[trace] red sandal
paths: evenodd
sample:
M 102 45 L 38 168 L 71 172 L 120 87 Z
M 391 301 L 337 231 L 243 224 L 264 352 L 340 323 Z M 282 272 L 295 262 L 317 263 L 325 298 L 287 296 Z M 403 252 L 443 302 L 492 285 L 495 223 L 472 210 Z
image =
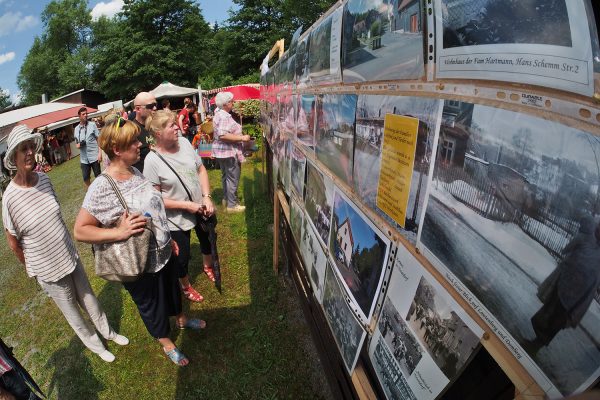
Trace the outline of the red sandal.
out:
M 207 276 L 210 281 L 215 282 L 215 278 L 212 267 L 206 266 L 204 266 L 204 272 Z
M 182 292 L 185 297 L 190 301 L 195 302 L 201 302 L 204 300 L 203 296 L 199 293 L 198 293 L 191 285 L 186 288 L 182 288 Z

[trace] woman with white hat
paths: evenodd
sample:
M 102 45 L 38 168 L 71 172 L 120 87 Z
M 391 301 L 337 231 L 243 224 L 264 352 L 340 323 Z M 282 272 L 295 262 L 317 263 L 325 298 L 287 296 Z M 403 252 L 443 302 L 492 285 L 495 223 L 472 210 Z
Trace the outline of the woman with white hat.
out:
M 8 149 L 4 161 L 6 168 L 16 172 L 2 197 L 2 217 L 9 246 L 20 262 L 24 264 L 28 275 L 35 278 L 47 294 L 52 298 L 84 345 L 107 362 L 111 362 L 116 358 L 105 346 L 94 329 L 83 317 L 79 307 L 86 312 L 98 331 L 106 340 L 110 340 L 120 345 L 125 345 L 129 342 L 127 338 L 116 333 L 111 327 L 91 287 L 76 249 L 62 217 L 58 200 L 50 180 L 46 174 L 34 171 L 35 163 L 35 154 L 40 151 L 43 139 L 39 133 L 32 134 L 25 125 L 16 125 L 10 133 L 7 140 Z
M 213 120 L 214 132 L 214 139 L 212 149 L 214 157 L 218 160 L 222 175 L 222 186 L 224 194 L 224 203 L 226 203 L 226 211 L 231 212 L 237 212 L 244 211 L 245 207 L 238 204 L 237 193 L 241 171 L 241 164 L 244 160 L 242 146 L 242 142 L 247 142 L 252 138 L 248 135 L 243 135 L 241 125 L 236 122 L 230 114 L 233 108 L 233 101 L 234 95 L 230 92 L 219 92 L 214 100 L 218 108 L 215 112 Z

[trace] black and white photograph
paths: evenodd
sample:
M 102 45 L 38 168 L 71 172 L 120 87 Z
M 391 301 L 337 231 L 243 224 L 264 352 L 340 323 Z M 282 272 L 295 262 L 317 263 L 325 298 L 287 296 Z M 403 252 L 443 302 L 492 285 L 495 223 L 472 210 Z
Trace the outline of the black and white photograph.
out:
M 296 64 L 296 74 L 295 72 L 297 87 L 301 88 L 306 87 L 309 79 L 309 52 L 310 34 L 306 34 L 298 43 L 296 50 L 296 56 L 295 60 Z
M 444 107 L 437 154 L 418 246 L 435 265 L 456 277 L 469 296 L 474 295 L 487 319 L 493 321 L 513 352 L 550 396 L 564 396 L 584 389 L 600 375 L 600 269 L 597 265 L 600 255 L 600 139 L 595 135 L 548 120 L 491 107 L 447 100 Z
M 314 151 L 316 141 L 315 136 L 316 97 L 313 95 L 303 95 L 298 95 L 298 104 L 297 109 L 298 111 L 296 121 L 296 132 L 298 143 L 302 145 L 307 149 L 311 151 Z
M 306 164 L 306 157 L 303 152 L 299 150 L 296 146 L 293 146 L 291 157 L 291 185 L 292 191 L 297 195 L 299 199 L 303 200 Z
M 321 84 L 339 82 L 341 79 L 341 54 L 342 24 L 343 8 L 339 7 L 317 25 L 310 33 L 309 60 L 309 76 L 311 83 L 317 83 Z
M 417 97 L 385 96 L 378 95 L 359 95 L 356 113 L 356 133 L 353 168 L 354 168 L 353 179 L 354 188 L 364 202 L 384 218 L 413 244 L 415 244 L 423 207 L 435 138 L 436 131 L 439 127 L 440 113 L 443 104 L 442 100 Z M 382 155 L 382 150 L 384 131 L 384 119 L 387 114 L 402 115 L 419 119 L 419 125 L 411 184 L 404 228 L 377 207 L 377 196 Z
M 352 312 L 347 302 L 345 293 L 341 287 L 330 264 L 328 264 L 325 280 L 323 298 L 323 306 L 325 314 L 341 354 L 348 373 L 351 374 L 356 364 L 366 333 Z
M 351 186 L 352 179 L 352 170 L 354 147 L 354 133 L 357 96 L 353 94 L 323 94 L 317 96 L 316 117 L 316 137 L 317 141 L 316 150 L 317 159 L 327 166 L 335 175 Z
M 444 374 L 450 379 L 454 379 L 478 346 L 479 339 L 461 318 L 436 291 L 434 287 L 422 276 L 408 312 L 406 319 L 424 347 Z
M 379 382 L 385 394 L 387 399 L 396 399 L 417 400 L 402 372 L 394 357 L 392 352 L 388 347 L 380 333 L 376 333 L 373 337 L 370 348 L 370 358 L 374 369 L 379 379 Z
M 588 25 L 583 21 L 589 21 L 584 0 L 537 0 L 519 1 L 513 0 L 500 2 L 491 0 L 435 0 L 436 22 L 436 73 L 438 78 L 454 78 L 499 80 L 545 86 L 592 96 L 594 88 L 592 44 Z
M 423 28 L 424 19 L 423 12 L 425 8 L 421 0 L 351 0 L 346 3 L 344 10 L 344 28 L 342 52 L 343 81 L 347 83 L 388 80 L 409 79 L 417 79 L 424 75 L 423 48 Z
M 349 200 L 339 190 L 335 190 L 329 247 L 329 251 L 336 270 L 341 278 L 344 285 L 357 305 L 364 321 L 370 320 L 384 275 L 390 244 L 390 240 Z
M 290 196 L 290 226 L 294 240 L 295 240 L 300 249 L 300 245 L 302 233 L 302 225 L 304 221 L 304 215 L 303 206 L 294 196 Z
M 300 250 L 313 291 L 318 302 L 322 304 L 322 298 L 327 260 L 325 252 L 312 225 L 308 222 L 308 218 L 304 215 L 301 230 Z
M 312 163 L 308 161 L 307 166 L 307 174 L 305 190 L 305 208 L 311 222 L 313 224 L 324 247 L 328 241 L 331 223 L 333 200 L 333 183 L 330 178 L 326 176 Z
M 282 184 L 283 189 L 287 196 L 291 196 L 291 173 L 292 155 L 294 144 L 293 139 L 289 135 L 282 135 L 281 138 L 283 141 L 283 150 L 282 157 L 280 160 L 280 169 L 279 167 L 280 180 Z
M 405 376 L 410 376 L 413 372 L 423 356 L 423 349 L 417 339 L 410 330 L 394 306 L 391 301 L 386 301 L 380 314 L 378 323 L 380 332 L 388 346 L 392 350 L 392 354 L 396 361 L 401 368 Z

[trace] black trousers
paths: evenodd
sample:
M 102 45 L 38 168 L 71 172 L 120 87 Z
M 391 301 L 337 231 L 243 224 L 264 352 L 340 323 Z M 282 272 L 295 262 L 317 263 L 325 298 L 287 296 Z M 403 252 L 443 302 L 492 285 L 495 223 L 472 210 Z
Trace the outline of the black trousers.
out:
M 179 245 L 179 255 L 175 257 L 177 265 L 177 274 L 178 278 L 182 278 L 188 275 L 188 273 L 191 249 L 191 230 L 187 231 L 170 231 L 171 237 Z M 211 255 L 211 249 L 210 242 L 208 238 L 208 233 L 203 230 L 198 224 L 194 229 L 199 240 L 202 254 L 207 255 Z
M 0 378 L 0 386 L 5 390 L 12 394 L 17 400 L 36 400 L 40 399 L 37 395 L 33 393 L 25 381 L 18 373 L 12 370 L 3 374 Z
M 158 273 L 147 273 L 141 276 L 137 281 L 131 282 L 124 282 L 123 285 L 131 296 L 149 333 L 155 338 L 163 338 L 168 337 L 170 330 L 170 326 L 169 317 L 179 315 L 182 311 L 181 293 L 179 283 L 176 277 L 176 259 L 173 254 L 168 262 Z

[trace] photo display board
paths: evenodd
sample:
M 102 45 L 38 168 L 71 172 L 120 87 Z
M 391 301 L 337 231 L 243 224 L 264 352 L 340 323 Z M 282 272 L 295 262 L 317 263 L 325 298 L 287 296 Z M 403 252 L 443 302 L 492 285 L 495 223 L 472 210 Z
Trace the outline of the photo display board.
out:
M 273 152 L 274 177 L 290 197 L 291 229 L 315 298 L 321 306 L 348 373 L 352 373 L 358 358 L 372 365 L 386 398 L 436 399 L 458 378 L 478 348 L 484 331 L 501 339 L 485 345 L 504 370 L 529 376 L 514 382 L 517 392 L 536 385 L 552 399 L 588 390 L 600 377 L 600 195 L 600 107 L 591 97 L 600 98 L 600 45 L 590 0 L 537 0 L 515 1 L 473 0 L 349 0 L 333 9 L 301 35 L 296 31 L 292 49 L 261 77 L 261 123 Z
M 456 303 L 446 291 L 420 264 L 405 248 L 398 248 L 387 293 L 374 334 L 370 340 L 369 356 L 387 399 L 418 399 L 431 400 L 436 399 L 449 383 L 458 376 L 478 347 L 483 331 Z

